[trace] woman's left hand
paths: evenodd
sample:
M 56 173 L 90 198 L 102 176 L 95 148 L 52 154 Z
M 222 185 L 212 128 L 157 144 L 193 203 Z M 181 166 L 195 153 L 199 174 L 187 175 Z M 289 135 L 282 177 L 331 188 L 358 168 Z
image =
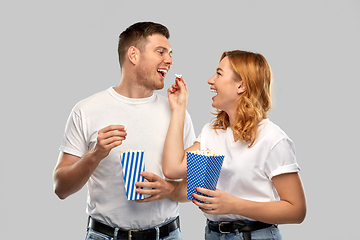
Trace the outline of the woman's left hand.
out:
M 199 207 L 202 212 L 209 214 L 214 214 L 218 215 L 223 214 L 232 214 L 232 210 L 234 209 L 234 205 L 239 199 L 230 194 L 225 192 L 218 189 L 214 191 L 198 187 L 198 188 L 195 189 L 200 193 L 204 194 L 211 197 L 208 197 L 197 194 L 193 194 L 193 197 L 205 203 L 203 203 L 193 200 L 193 203 Z

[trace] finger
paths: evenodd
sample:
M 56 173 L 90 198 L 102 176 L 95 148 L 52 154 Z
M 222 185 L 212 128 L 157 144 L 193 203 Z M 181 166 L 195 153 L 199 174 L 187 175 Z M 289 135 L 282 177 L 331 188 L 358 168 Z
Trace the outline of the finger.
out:
M 139 188 L 156 189 L 157 188 L 156 185 L 156 183 L 154 182 L 137 182 L 136 181 L 135 186 Z
M 182 78 L 176 78 L 176 84 L 180 86 L 180 88 L 183 87 L 187 90 L 187 86 L 186 81 Z
M 202 203 L 198 201 L 194 200 L 191 201 L 202 210 L 213 210 L 212 207 L 213 206 L 209 203 Z
M 199 206 L 199 209 L 203 212 L 207 214 L 218 214 L 216 210 L 212 209 L 200 208 Z
M 154 196 L 152 195 L 157 195 L 161 192 L 160 191 L 159 189 L 147 188 L 137 188 L 135 191 L 140 194 L 149 195 Z
M 160 177 L 150 172 L 148 172 L 144 171 L 139 174 L 144 177 L 144 178 L 150 182 L 158 181 L 160 178 Z
M 104 133 L 114 131 L 126 131 L 126 127 L 122 125 L 110 125 L 104 128 L 99 130 L 99 134 L 102 133 Z
M 168 90 L 168 94 L 171 94 L 175 92 L 176 90 L 172 87 L 171 86 Z
M 214 193 L 216 192 L 208 189 L 198 187 L 194 189 L 196 190 L 196 191 L 203 194 L 207 195 L 211 197 L 214 197 L 216 193 Z
M 140 203 L 144 203 L 154 201 L 154 200 L 158 200 L 158 197 L 156 196 L 152 196 L 142 199 L 135 200 L 135 202 Z
M 99 133 L 97 139 L 99 141 L 105 140 L 109 141 L 124 140 L 127 135 L 128 134 L 124 131 L 113 130 L 111 131 L 106 132 L 102 133 Z
M 102 136 L 99 136 L 97 140 L 98 140 L 98 143 L 102 146 L 115 145 L 123 143 L 121 142 L 125 140 L 126 140 L 126 136 L 123 137 L 119 136 L 115 136 L 107 138 L 103 138 Z
M 213 198 L 212 197 L 208 197 L 201 195 L 196 194 L 192 194 L 192 198 L 193 197 L 200 201 L 207 203 L 212 203 Z

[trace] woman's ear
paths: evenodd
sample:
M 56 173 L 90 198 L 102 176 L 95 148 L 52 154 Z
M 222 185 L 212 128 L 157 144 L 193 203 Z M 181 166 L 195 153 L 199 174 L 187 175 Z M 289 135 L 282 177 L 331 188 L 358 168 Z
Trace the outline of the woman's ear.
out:
M 237 93 L 240 94 L 241 94 L 246 91 L 246 89 L 245 85 L 243 81 L 239 81 L 241 82 L 239 83 Z
M 139 56 L 139 51 L 136 47 L 132 46 L 130 47 L 129 47 L 127 56 L 128 56 L 129 59 L 131 63 L 135 65 L 137 63 Z

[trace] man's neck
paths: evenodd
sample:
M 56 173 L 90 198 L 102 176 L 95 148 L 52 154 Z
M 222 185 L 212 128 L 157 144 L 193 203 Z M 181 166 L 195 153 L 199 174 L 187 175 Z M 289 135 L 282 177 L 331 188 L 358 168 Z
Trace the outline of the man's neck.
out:
M 146 98 L 152 96 L 154 92 L 154 90 L 151 90 L 147 89 L 143 86 L 136 84 L 136 80 L 134 79 L 132 79 L 122 78 L 120 82 L 114 89 L 116 92 L 125 97 L 132 98 Z

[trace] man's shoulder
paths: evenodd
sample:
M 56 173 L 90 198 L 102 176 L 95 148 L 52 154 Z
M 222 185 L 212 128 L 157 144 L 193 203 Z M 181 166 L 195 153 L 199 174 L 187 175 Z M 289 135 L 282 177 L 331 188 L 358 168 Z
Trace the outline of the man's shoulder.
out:
M 93 108 L 104 102 L 109 96 L 108 90 L 104 90 L 99 92 L 98 92 L 88 97 L 81 100 L 75 105 L 74 109 L 81 110 L 79 109 L 84 109 Z

